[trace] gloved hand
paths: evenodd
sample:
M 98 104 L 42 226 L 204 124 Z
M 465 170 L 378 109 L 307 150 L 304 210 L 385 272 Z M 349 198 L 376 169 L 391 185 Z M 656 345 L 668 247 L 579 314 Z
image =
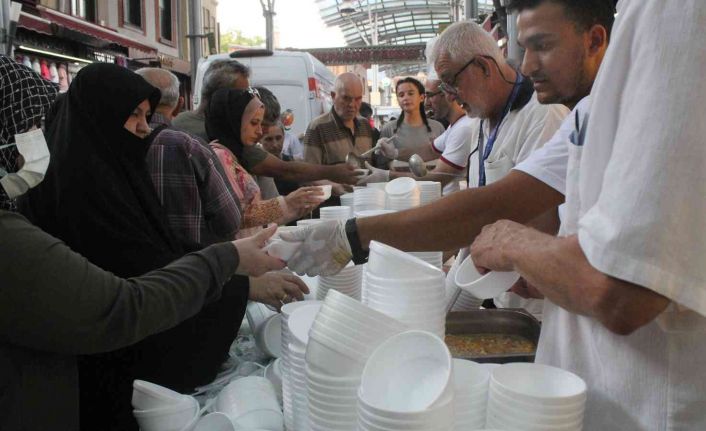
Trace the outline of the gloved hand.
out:
M 374 167 L 367 162 L 366 163 L 366 168 L 370 170 L 370 174 L 361 178 L 357 184 L 358 186 L 365 185 L 369 183 L 388 182 L 390 173 L 389 170 L 385 170 Z
M 395 147 L 394 143 L 395 141 L 394 137 L 387 138 L 380 138 L 377 142 L 377 146 L 379 147 L 375 152 L 384 156 L 390 159 L 396 159 L 399 154 L 399 150 Z
M 288 268 L 298 274 L 311 276 L 322 275 L 326 276 L 336 274 L 350 262 L 353 256 L 352 251 L 345 232 L 345 221 L 331 220 L 317 223 L 295 231 L 281 233 L 280 238 L 285 241 L 303 243 L 298 250 L 288 261 Z

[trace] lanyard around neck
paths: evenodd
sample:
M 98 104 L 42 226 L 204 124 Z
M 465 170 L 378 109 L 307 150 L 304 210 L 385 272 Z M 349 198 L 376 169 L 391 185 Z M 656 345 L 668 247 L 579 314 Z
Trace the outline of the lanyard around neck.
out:
M 486 181 L 485 168 L 484 164 L 491 153 L 504 119 L 508 115 L 518 96 L 524 77 L 517 71 L 517 77 L 511 93 L 503 110 L 502 115 L 491 132 L 485 145 L 483 145 L 484 135 L 483 128 L 485 120 L 481 120 L 479 133 L 478 148 L 483 148 L 482 157 L 479 157 L 479 179 L 478 186 L 481 187 L 486 185 Z

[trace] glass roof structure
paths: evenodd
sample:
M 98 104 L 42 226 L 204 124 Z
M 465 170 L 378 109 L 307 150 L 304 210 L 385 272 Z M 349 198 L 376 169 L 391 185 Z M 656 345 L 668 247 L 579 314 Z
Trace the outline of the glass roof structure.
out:
M 417 43 L 424 43 L 438 33 L 440 24 L 454 22 L 454 16 L 463 17 L 464 0 L 316 0 L 321 16 L 327 26 L 340 26 L 348 46 L 372 45 L 374 40 L 374 29 L 377 28 L 377 45 L 403 45 Z M 482 13 L 493 12 L 493 0 L 478 0 L 479 11 Z

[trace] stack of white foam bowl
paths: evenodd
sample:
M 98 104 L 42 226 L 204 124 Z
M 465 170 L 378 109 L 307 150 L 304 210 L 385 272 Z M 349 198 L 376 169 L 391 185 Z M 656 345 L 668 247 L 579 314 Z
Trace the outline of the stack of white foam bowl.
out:
M 350 207 L 352 212 L 354 211 L 354 207 L 355 203 L 354 198 L 354 193 L 347 193 L 340 196 L 340 205 L 342 206 L 346 206 Z
M 357 300 L 361 300 L 361 292 L 363 272 L 363 266 L 350 264 L 338 273 L 330 276 L 319 276 L 317 291 L 317 299 L 322 301 L 325 297 L 329 290 L 334 290 L 349 296 Z
M 421 331 L 409 331 L 393 336 L 383 343 L 373 352 L 365 365 L 358 394 L 358 429 L 362 431 L 401 430 L 423 430 L 450 431 L 454 429 L 454 386 L 452 381 L 453 367 L 450 353 L 443 341 L 433 334 Z
M 376 210 L 385 209 L 385 202 L 386 196 L 384 191 L 374 188 L 362 188 L 354 191 L 354 205 L 355 211 Z
M 136 379 L 133 383 L 132 405 L 134 409 L 133 414 L 142 431 L 168 431 L 190 429 L 198 422 L 200 408 L 196 399 L 190 396 L 181 394 L 164 387 L 148 382 Z
M 280 406 L 282 403 L 282 395 L 283 391 L 282 384 L 282 377 L 281 358 L 278 358 L 273 361 L 264 369 L 263 376 L 269 380 L 272 384 L 275 390 Z
M 346 220 L 352 216 L 352 211 L 351 207 L 347 206 L 332 206 L 320 208 L 320 220 Z
M 316 316 L 321 308 L 321 303 L 309 304 L 295 309 L 289 317 L 288 322 L 290 334 L 290 339 L 288 347 L 289 377 L 291 386 L 292 406 L 293 415 L 292 430 L 307 430 L 309 427 L 307 390 L 305 366 L 306 362 L 305 355 L 309 337 L 309 332 Z
M 364 274 L 362 302 L 370 307 L 402 322 L 412 329 L 429 331 L 441 337 L 445 335 L 446 300 L 445 293 L 445 279 L 443 271 L 409 254 L 378 242 L 371 241 L 369 259 Z
M 384 191 L 387 184 L 386 182 L 378 182 L 376 183 L 368 183 L 367 186 L 369 188 L 373 188 L 378 189 Z
M 420 190 L 420 205 L 425 205 L 430 203 L 441 198 L 442 194 L 442 188 L 440 182 L 430 181 L 417 181 L 417 184 Z
M 357 421 L 356 407 L 358 389 L 362 372 L 368 357 L 376 347 L 390 337 L 407 329 L 403 324 L 385 315 L 375 311 L 352 299 L 335 291 L 330 290 L 311 329 L 306 356 L 306 368 L 310 426 L 313 431 L 334 430 L 355 430 Z
M 282 333 L 281 338 L 282 342 L 280 371 L 282 376 L 282 402 L 284 413 L 285 425 L 288 430 L 293 430 L 294 423 L 293 394 L 291 382 L 289 354 L 289 345 L 291 337 L 288 322 L 290 316 L 296 309 L 313 304 L 321 304 L 321 301 L 302 301 L 300 302 L 294 302 L 286 304 L 281 308 L 282 322 Z
M 581 378 L 570 372 L 550 366 L 528 363 L 512 363 L 495 368 L 491 374 L 487 412 L 487 427 L 503 429 L 520 429 L 528 431 L 577 431 L 582 429 L 586 397 L 586 384 Z
M 398 211 L 420 206 L 420 191 L 415 180 L 407 177 L 401 177 L 388 182 L 385 188 L 386 198 L 386 208 L 391 210 Z
M 275 431 L 280 431 L 284 430 L 283 418 L 274 387 L 268 379 L 258 376 L 248 376 L 233 381 L 223 388 L 216 399 L 214 411 L 226 414 L 241 428 L 254 428 Z
M 484 367 L 474 362 L 460 359 L 453 359 L 454 377 L 453 377 L 455 393 L 455 430 L 460 431 L 480 429 L 485 426 L 486 418 L 486 410 L 490 372 Z
M 430 264 L 431 265 L 441 269 L 443 264 L 443 252 L 438 251 L 438 252 L 435 251 L 431 252 L 410 252 L 409 254 L 418 258 Z

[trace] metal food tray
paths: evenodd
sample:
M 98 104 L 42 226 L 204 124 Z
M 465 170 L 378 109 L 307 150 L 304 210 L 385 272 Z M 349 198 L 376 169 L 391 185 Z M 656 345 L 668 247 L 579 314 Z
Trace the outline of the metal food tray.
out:
M 530 313 L 522 309 L 483 309 L 470 311 L 449 312 L 446 321 L 446 333 L 455 335 L 472 334 L 508 334 L 521 336 L 533 342 L 537 346 L 541 325 Z M 515 354 L 472 356 L 462 358 L 478 362 L 489 363 L 534 362 L 535 354 Z

